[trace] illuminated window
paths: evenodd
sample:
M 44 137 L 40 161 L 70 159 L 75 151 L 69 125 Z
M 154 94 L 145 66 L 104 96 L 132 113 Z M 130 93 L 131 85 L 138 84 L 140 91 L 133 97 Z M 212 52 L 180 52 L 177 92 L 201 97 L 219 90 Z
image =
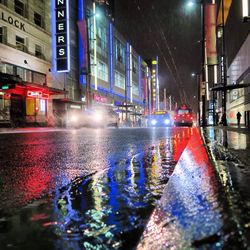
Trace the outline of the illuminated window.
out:
M 121 89 L 125 89 L 125 76 L 119 72 L 117 71 L 115 71 L 115 86 L 121 88 Z
M 15 7 L 15 12 L 23 16 L 25 16 L 25 7 L 24 3 L 18 0 L 15 0 L 15 5 L 14 9 Z
M 97 67 L 98 74 L 98 78 L 107 82 L 108 80 L 108 68 L 107 64 L 103 63 L 105 62 L 98 61 L 98 66 L 97 64 L 98 68 Z
M 117 65 L 117 63 L 124 64 L 125 64 L 125 46 L 121 41 L 116 38 L 114 39 L 115 61 Z
M 40 112 L 45 113 L 46 111 L 46 100 L 42 99 L 40 99 Z
M 132 70 L 135 75 L 137 72 L 137 59 L 134 55 L 132 58 Z
M 133 94 L 139 96 L 139 90 L 138 86 L 134 81 L 132 85 L 133 87 L 132 88 L 133 90 Z
M 98 53 L 106 57 L 107 57 L 108 53 L 107 38 L 107 28 L 102 23 L 98 22 L 97 23 L 97 49 Z

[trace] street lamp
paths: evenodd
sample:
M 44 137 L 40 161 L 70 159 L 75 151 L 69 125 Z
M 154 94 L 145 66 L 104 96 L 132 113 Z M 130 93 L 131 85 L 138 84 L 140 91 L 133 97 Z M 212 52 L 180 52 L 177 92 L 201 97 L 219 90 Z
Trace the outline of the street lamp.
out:
M 222 14 L 222 46 L 221 65 L 221 70 L 223 89 L 223 94 L 222 107 L 223 111 L 222 118 L 222 122 L 223 126 L 227 126 L 227 118 L 226 113 L 227 109 L 226 105 L 227 99 L 227 92 L 226 88 L 227 84 L 227 75 L 226 60 L 225 51 L 226 53 L 225 40 L 225 26 L 224 7 L 224 0 L 221 0 Z
M 187 2 L 187 6 L 189 7 L 193 7 L 196 4 L 200 4 L 201 26 L 201 48 L 202 52 L 201 61 L 201 74 L 197 74 L 193 73 L 192 75 L 194 78 L 195 74 L 197 76 L 198 94 L 198 121 L 199 125 L 204 126 L 208 125 L 207 124 L 206 117 L 206 97 L 205 99 L 206 93 L 206 85 L 205 88 L 205 93 L 201 95 L 201 84 L 202 84 L 207 81 L 205 81 L 205 48 L 204 44 L 205 40 L 204 18 L 204 0 L 197 1 L 193 1 L 191 0 Z M 202 102 L 202 110 L 200 110 L 200 102 Z
M 201 79 L 201 75 L 197 73 L 191 73 L 191 75 L 193 78 L 196 77 L 197 87 L 197 100 L 198 104 L 197 111 L 198 116 L 197 118 L 199 126 L 201 125 L 200 109 L 200 99 L 201 95 L 200 94 L 201 88 L 200 90 Z

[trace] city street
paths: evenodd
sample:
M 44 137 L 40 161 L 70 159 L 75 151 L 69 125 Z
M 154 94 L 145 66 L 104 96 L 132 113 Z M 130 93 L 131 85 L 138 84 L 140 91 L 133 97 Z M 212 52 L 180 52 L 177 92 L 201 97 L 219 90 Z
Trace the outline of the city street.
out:
M 100 249 L 130 249 L 136 246 L 147 222 L 169 179 L 180 156 L 193 132 L 193 128 L 157 128 L 149 129 L 145 128 L 117 129 L 81 129 L 75 130 L 44 128 L 25 128 L 21 129 L 2 129 L 0 135 L 0 178 L 1 182 L 0 196 L 0 249 L 93 249 L 93 247 Z

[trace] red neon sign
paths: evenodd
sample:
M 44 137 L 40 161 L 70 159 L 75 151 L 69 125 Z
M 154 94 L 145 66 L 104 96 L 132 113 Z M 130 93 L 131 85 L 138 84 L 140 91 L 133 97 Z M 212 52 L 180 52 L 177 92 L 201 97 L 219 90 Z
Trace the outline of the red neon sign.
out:
M 42 97 L 42 92 L 40 91 L 29 91 L 28 89 L 27 94 L 27 96 L 30 97 Z

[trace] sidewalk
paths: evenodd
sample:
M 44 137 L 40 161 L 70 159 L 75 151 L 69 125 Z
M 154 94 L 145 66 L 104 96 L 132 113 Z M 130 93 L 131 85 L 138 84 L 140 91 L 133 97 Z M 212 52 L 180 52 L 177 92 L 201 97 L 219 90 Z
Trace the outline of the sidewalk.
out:
M 250 243 L 250 236 L 249 232 L 250 222 L 250 200 L 248 184 L 250 180 L 248 160 L 243 157 L 244 163 L 241 159 L 243 154 L 249 155 L 249 134 L 248 130 L 244 129 L 217 127 L 207 127 L 201 130 L 195 129 L 194 135 L 190 140 L 175 168 L 173 176 L 170 179 L 159 202 L 156 207 L 147 225 L 137 249 L 152 249 L 156 250 L 161 249 L 249 249 Z

